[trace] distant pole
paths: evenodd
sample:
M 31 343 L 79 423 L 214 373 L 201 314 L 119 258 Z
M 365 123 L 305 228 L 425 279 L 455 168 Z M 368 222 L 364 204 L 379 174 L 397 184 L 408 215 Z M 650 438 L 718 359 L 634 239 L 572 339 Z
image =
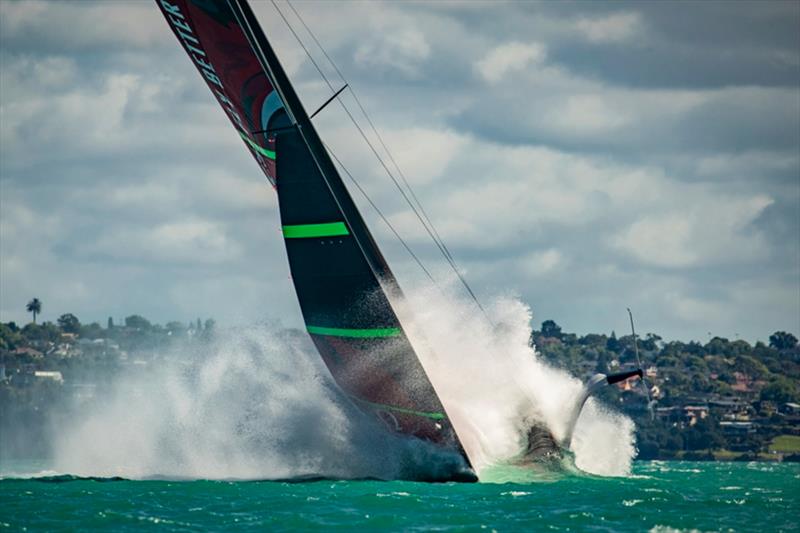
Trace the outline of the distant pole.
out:
M 630 308 L 626 308 L 629 315 L 634 345 L 635 355 L 638 367 L 642 372 L 641 376 L 642 384 L 646 394 L 648 411 L 650 411 L 651 419 L 654 419 L 654 413 L 652 407 L 652 400 L 650 396 L 650 392 L 645 380 L 644 374 L 644 370 L 642 366 L 638 350 L 638 346 L 633 317 Z

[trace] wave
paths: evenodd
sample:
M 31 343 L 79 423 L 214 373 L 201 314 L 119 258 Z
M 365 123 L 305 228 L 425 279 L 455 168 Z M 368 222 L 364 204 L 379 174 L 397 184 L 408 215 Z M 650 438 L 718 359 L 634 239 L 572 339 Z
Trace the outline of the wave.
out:
M 85 476 L 70 474 L 44 474 L 34 473 L 32 474 L 13 474 L 6 476 L 0 476 L 0 482 L 4 483 L 25 482 L 56 483 L 82 482 L 86 481 L 106 483 L 111 482 L 124 482 L 157 481 L 184 483 L 185 482 L 234 483 L 309 483 L 339 481 L 353 482 L 358 481 L 386 481 L 385 479 L 370 477 L 351 478 L 331 477 L 316 475 L 301 475 L 283 478 L 210 478 L 210 479 L 191 477 L 149 476 L 135 479 L 118 476 L 105 477 L 101 476 Z

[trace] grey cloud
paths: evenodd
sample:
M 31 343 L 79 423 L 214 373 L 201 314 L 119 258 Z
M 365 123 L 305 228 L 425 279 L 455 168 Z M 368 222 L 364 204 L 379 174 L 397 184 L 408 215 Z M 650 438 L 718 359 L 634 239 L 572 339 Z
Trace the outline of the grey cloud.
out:
M 523 40 L 546 41 L 552 60 L 581 75 L 621 86 L 658 88 L 717 88 L 733 85 L 761 85 L 795 87 L 800 79 L 798 55 L 798 28 L 800 24 L 800 8 L 795 2 L 680 2 L 626 2 L 537 2 L 494 4 L 471 3 L 467 5 L 431 6 L 430 11 L 446 14 L 465 28 L 466 32 L 485 37 L 497 44 L 507 35 L 522 36 Z M 598 21 L 623 15 L 635 15 L 641 21 L 642 31 L 636 33 L 634 39 L 602 42 L 581 38 L 577 27 L 581 21 Z
M 763 339 L 776 328 L 796 331 L 800 316 L 800 187 L 800 117 L 796 4 L 788 3 L 640 3 L 355 3 L 309 2 L 296 5 L 366 103 L 446 241 L 483 298 L 515 291 L 533 306 L 536 321 L 552 318 L 573 331 L 626 331 L 624 306 L 634 307 L 644 329 L 672 337 L 704 339 L 707 333 Z M 0 3 L 1 188 L 0 314 L 3 320 L 24 320 L 24 304 L 34 293 L 45 300 L 45 319 L 70 311 L 87 321 L 136 312 L 158 321 L 213 316 L 231 324 L 277 316 L 294 325 L 300 320 L 281 241 L 273 193 L 151 3 L 55 3 Z M 315 120 L 323 135 L 437 275 L 447 270 L 395 191 L 334 104 Z M 253 5 L 309 110 L 330 94 L 268 2 Z M 678 264 L 650 261 L 619 244 L 648 216 L 690 221 L 694 230 L 674 246 L 690 255 Z M 487 82 L 474 66 L 493 50 L 510 43 L 541 47 L 544 57 L 504 70 L 495 82 Z M 420 272 L 357 192 L 353 193 L 403 284 L 418 284 Z M 710 244 L 696 212 L 714 221 L 729 249 Z M 737 224 L 721 220 L 753 200 L 759 203 Z M 48 18 L 34 15 L 41 5 L 50 10 Z

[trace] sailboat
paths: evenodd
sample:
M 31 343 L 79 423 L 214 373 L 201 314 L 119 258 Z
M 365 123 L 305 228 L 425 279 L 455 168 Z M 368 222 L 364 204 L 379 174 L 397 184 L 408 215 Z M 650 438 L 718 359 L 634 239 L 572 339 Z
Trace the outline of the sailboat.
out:
M 402 298 L 402 291 L 271 46 L 246 0 L 155 0 L 167 22 L 266 177 L 277 192 L 282 230 L 291 273 L 307 332 L 339 387 L 357 406 L 381 419 L 391 430 L 457 453 L 463 458 L 463 466 L 435 480 L 478 481 L 471 462 L 451 420 L 416 353 L 390 301 Z M 546 429 L 532 427 L 527 456 L 546 455 L 560 448 Z

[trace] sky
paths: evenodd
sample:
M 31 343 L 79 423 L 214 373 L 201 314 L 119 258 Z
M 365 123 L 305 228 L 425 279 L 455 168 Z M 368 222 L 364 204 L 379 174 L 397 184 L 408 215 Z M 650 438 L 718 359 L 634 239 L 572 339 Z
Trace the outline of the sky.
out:
M 356 91 L 476 294 L 485 302 L 500 296 L 515 295 L 532 307 L 534 326 L 549 318 L 571 332 L 628 332 L 626 306 L 634 310 L 640 330 L 672 339 L 707 341 L 712 336 L 765 341 L 777 329 L 800 334 L 800 2 L 435 2 L 298 2 L 295 6 Z M 0 1 L 0 321 L 28 322 L 25 304 L 34 296 L 43 301 L 43 321 L 71 311 L 84 323 L 139 314 L 157 322 L 213 317 L 224 326 L 276 320 L 289 327 L 302 324 L 282 243 L 275 194 L 152 1 Z M 340 107 L 332 104 L 314 120 L 320 133 L 438 279 L 447 273 L 442 259 Z M 269 1 L 250 1 L 308 111 L 316 109 L 331 93 Z M 418 285 L 421 272 L 355 190 L 353 194 L 403 286 Z M 292 15 L 292 23 L 328 77 L 338 77 Z M 350 95 L 343 94 L 345 104 L 357 111 Z

